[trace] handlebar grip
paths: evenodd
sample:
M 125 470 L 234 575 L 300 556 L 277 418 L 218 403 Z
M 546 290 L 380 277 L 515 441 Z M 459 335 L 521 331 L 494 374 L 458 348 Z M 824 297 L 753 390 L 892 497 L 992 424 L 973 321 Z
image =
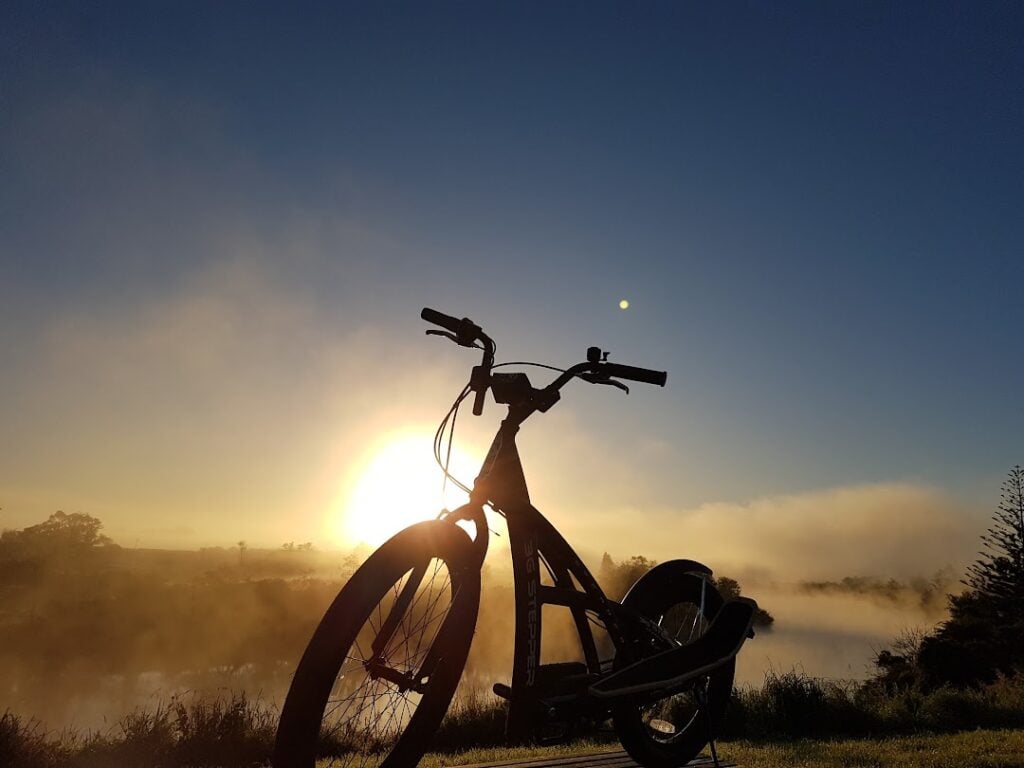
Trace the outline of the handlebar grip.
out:
M 612 377 L 620 378 L 660 386 L 664 386 L 667 380 L 667 372 L 662 371 L 658 371 L 615 363 L 602 363 L 601 368 L 602 372 Z
M 424 308 L 421 312 L 421 319 L 444 328 L 457 335 L 463 327 L 463 321 L 454 317 L 445 314 L 429 308 Z

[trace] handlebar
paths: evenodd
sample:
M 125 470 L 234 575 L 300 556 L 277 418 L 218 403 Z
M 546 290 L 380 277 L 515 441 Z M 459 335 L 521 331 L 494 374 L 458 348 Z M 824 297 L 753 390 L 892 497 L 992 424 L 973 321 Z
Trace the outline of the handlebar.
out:
M 611 377 L 625 379 L 664 387 L 667 380 L 667 372 L 648 369 L 614 363 L 599 363 L 601 372 Z
M 429 308 L 424 308 L 421 312 L 421 319 L 444 328 L 455 335 L 455 341 L 464 346 L 471 346 L 483 336 L 482 329 L 468 318 L 458 319 L 454 317 Z
M 448 331 L 427 331 L 428 334 L 442 335 L 463 346 L 483 349 L 483 359 L 481 364 L 473 368 L 469 386 L 475 394 L 473 413 L 479 416 L 482 412 L 485 394 L 490 385 L 491 369 L 494 365 L 495 343 L 483 332 L 482 328 L 467 318 L 460 319 L 429 308 L 422 308 L 421 318 Z M 571 379 L 585 373 L 595 374 L 605 380 L 616 378 L 660 386 L 666 386 L 667 372 L 607 362 L 599 357 L 590 357 L 590 353 L 601 354 L 600 349 L 592 348 L 588 352 L 588 362 L 575 365 L 565 371 L 544 389 L 551 404 L 558 399 L 558 390 Z
M 486 393 L 489 386 L 491 369 L 494 364 L 495 344 L 480 328 L 468 318 L 459 319 L 429 308 L 422 308 L 421 319 L 444 328 L 450 333 L 428 331 L 427 334 L 434 333 L 446 336 L 462 346 L 484 349 L 482 363 L 473 368 L 469 386 L 475 394 L 473 409 L 473 414 L 478 416 L 482 414 Z

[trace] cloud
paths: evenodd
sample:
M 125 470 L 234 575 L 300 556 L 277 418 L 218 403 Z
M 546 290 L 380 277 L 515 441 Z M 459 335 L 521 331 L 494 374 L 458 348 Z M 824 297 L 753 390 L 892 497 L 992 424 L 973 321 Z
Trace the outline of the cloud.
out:
M 411 313 L 405 338 L 355 312 L 326 305 L 312 288 L 290 280 L 265 260 L 230 256 L 197 268 L 158 298 L 63 310 L 34 332 L 34 343 L 19 350 L 19 364 L 5 384 L 10 416 L 0 427 L 6 445 L 15 446 L 0 472 L 0 483 L 9 504 L 15 489 L 23 518 L 8 523 L 23 526 L 61 506 L 100 515 L 112 530 L 138 533 L 150 546 L 163 543 L 152 532 L 154 519 L 184 521 L 200 543 L 215 543 L 223 537 L 275 544 L 278 538 L 324 541 L 323 516 L 331 514 L 341 480 L 373 434 L 385 425 L 429 424 L 459 387 L 450 368 L 430 359 L 428 348 L 413 333 L 415 313 Z
M 636 553 L 663 559 L 686 557 L 705 561 L 722 573 L 789 580 L 839 578 L 850 575 L 878 575 L 904 577 L 932 573 L 947 564 L 959 568 L 973 557 L 980 531 L 978 516 L 937 488 L 909 483 L 878 483 L 759 498 L 743 503 L 709 503 L 690 509 L 643 509 L 623 507 L 607 512 L 593 510 L 574 527 L 572 534 L 595 549 L 599 546 L 623 555 Z

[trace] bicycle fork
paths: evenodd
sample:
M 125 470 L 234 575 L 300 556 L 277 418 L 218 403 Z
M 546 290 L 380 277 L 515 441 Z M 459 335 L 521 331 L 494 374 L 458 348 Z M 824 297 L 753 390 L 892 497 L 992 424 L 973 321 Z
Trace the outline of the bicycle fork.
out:
M 457 583 L 452 583 L 452 610 L 444 618 L 418 669 L 414 671 L 402 672 L 391 666 L 387 657 L 388 646 L 412 605 L 417 592 L 426 574 L 430 562 L 424 562 L 414 567 L 409 578 L 399 593 L 371 645 L 371 657 L 363 664 L 372 679 L 380 678 L 393 683 L 403 692 L 410 690 L 421 694 L 425 692 L 430 678 L 437 666 L 447 645 L 444 639 L 446 630 L 453 622 L 458 623 L 459 587 Z
M 400 623 L 408 610 L 419 587 L 426 573 L 427 563 L 422 563 L 413 569 L 409 578 L 394 602 L 371 645 L 371 658 L 363 663 L 372 679 L 382 678 L 396 684 L 402 692 L 411 689 L 423 693 L 422 680 L 430 674 L 423 675 L 424 666 L 415 675 L 400 672 L 388 666 L 385 656 L 385 652 Z

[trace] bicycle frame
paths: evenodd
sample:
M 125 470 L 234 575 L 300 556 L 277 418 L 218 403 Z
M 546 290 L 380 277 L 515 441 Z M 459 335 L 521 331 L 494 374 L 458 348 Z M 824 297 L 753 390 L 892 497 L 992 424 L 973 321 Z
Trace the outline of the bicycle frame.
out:
M 586 612 L 596 613 L 617 650 L 628 647 L 624 624 L 634 624 L 624 613 L 628 610 L 606 597 L 595 579 L 566 540 L 531 502 L 515 438 L 521 424 L 534 410 L 512 408 L 497 432 L 472 490 L 469 504 L 451 514 L 448 519 L 472 519 L 478 528 L 476 537 L 481 563 L 486 551 L 488 537 L 486 523 L 482 521 L 484 503 L 506 518 L 512 559 L 515 597 L 515 624 L 514 657 L 511 685 L 506 692 L 510 703 L 506 734 L 513 739 L 526 737 L 532 728 L 535 704 L 542 694 L 538 672 L 541 668 L 541 620 L 543 605 L 557 605 L 570 610 L 579 639 L 587 674 L 597 677 L 603 672 L 597 646 Z M 550 575 L 553 585 L 541 584 L 542 566 Z

